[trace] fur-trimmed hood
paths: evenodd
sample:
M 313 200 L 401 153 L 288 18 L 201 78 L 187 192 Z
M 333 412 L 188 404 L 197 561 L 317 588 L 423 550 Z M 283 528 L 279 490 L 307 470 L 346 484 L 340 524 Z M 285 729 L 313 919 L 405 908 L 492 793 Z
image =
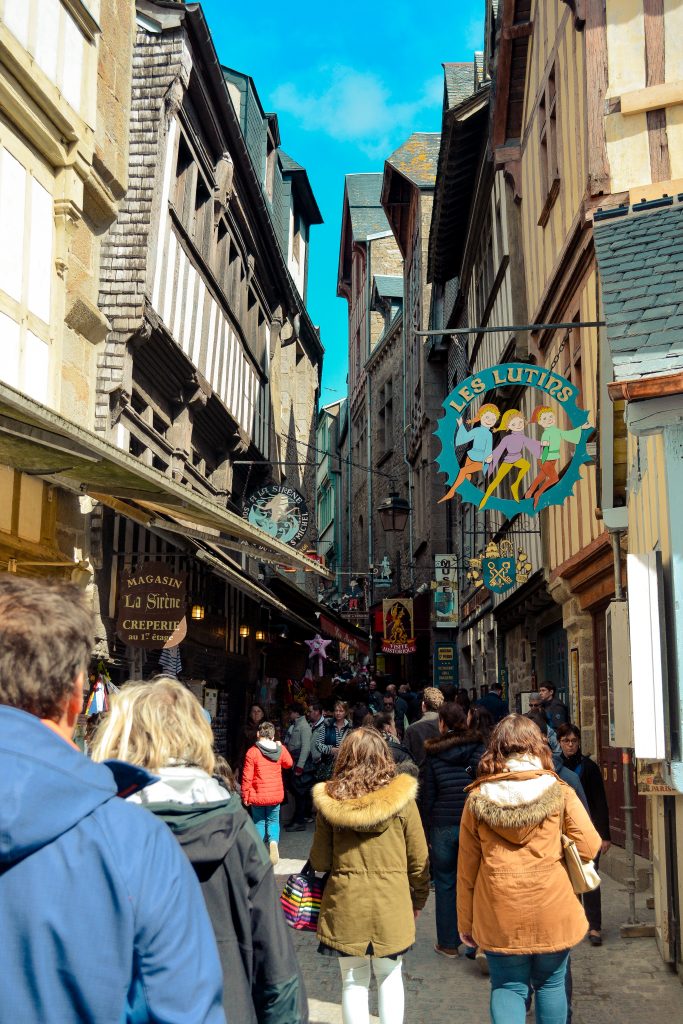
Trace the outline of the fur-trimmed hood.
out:
M 478 731 L 468 731 L 460 733 L 449 733 L 430 739 L 425 740 L 424 746 L 427 756 L 439 756 L 444 754 L 453 749 L 483 745 L 483 739 L 481 735 Z
M 540 824 L 549 817 L 562 813 L 564 805 L 563 785 L 554 773 L 543 769 L 526 771 L 510 771 L 483 778 L 470 787 L 469 805 L 475 818 L 510 842 L 522 845 L 526 843 Z
M 337 799 L 329 795 L 326 782 L 320 783 L 313 787 L 313 801 L 317 810 L 336 828 L 344 828 L 362 832 L 383 832 L 391 819 L 404 810 L 409 803 L 416 798 L 418 789 L 417 781 L 409 775 L 399 774 L 383 787 L 355 798 Z

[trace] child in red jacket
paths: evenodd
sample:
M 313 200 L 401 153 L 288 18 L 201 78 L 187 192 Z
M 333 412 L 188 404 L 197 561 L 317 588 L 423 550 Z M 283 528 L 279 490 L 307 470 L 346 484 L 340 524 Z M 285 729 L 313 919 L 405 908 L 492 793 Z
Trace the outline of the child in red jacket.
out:
M 280 835 L 280 805 L 284 799 L 283 770 L 293 767 L 293 760 L 288 750 L 279 742 L 275 742 L 275 728 L 271 722 L 262 722 L 258 728 L 256 743 L 247 750 L 242 777 L 242 796 L 245 806 L 250 807 L 255 827 L 259 835 L 269 848 L 270 859 L 274 866 L 279 860 L 278 844 Z

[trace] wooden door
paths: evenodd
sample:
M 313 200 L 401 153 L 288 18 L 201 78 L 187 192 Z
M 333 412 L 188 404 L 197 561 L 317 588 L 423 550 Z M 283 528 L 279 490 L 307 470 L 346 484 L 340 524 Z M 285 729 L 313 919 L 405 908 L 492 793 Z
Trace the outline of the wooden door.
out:
M 605 785 L 610 815 L 610 825 L 612 841 L 623 848 L 625 840 L 625 830 L 622 749 L 609 746 L 609 729 L 607 675 L 607 641 L 605 608 L 593 614 L 594 632 L 594 659 L 596 682 L 596 704 L 598 749 L 593 755 L 600 767 Z M 649 858 L 649 837 L 646 820 L 646 798 L 638 795 L 635 768 L 635 763 L 631 763 L 632 801 L 635 805 L 634 816 L 634 844 L 636 853 Z

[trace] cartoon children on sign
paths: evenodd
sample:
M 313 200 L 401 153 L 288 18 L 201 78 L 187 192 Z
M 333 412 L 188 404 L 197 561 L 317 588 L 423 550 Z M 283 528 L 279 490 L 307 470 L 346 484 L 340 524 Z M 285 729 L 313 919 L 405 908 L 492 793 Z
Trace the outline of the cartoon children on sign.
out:
M 498 407 L 492 403 L 485 403 L 479 410 L 472 419 L 468 421 L 470 425 L 479 424 L 472 429 L 467 429 L 464 425 L 462 416 L 457 420 L 458 428 L 455 439 L 455 447 L 460 447 L 472 442 L 464 463 L 454 483 L 445 495 L 439 499 L 439 503 L 452 499 L 455 493 L 463 482 L 479 472 L 486 476 L 493 448 L 492 429 L 498 421 L 500 414 Z
M 519 470 L 511 485 L 511 492 L 514 500 L 519 502 L 519 489 L 523 478 L 531 467 L 531 463 L 522 455 L 526 449 L 538 459 L 542 451 L 539 441 L 524 434 L 525 422 L 524 415 L 517 408 L 505 411 L 497 431 L 509 431 L 485 461 L 494 469 L 502 462 L 479 505 L 479 510 L 483 509 L 504 478 L 514 469 Z
M 444 415 L 435 430 L 443 448 L 437 458 L 438 469 L 446 475 L 447 490 L 440 502 L 452 499 L 457 492 L 463 502 L 475 505 L 479 510 L 494 509 L 511 517 L 522 512 L 531 515 L 550 505 L 560 505 L 571 493 L 580 476 L 580 466 L 589 461 L 586 445 L 589 430 L 588 413 L 578 406 L 579 391 L 571 382 L 549 369 L 528 364 L 508 363 L 488 368 L 465 380 L 454 389 L 444 403 Z M 478 410 L 466 420 L 466 408 L 507 386 L 515 386 L 517 396 L 521 387 L 539 390 L 554 403 L 536 406 L 527 427 L 525 416 L 519 408 L 510 408 L 501 415 L 499 405 L 484 401 Z M 562 475 L 557 471 L 562 441 L 574 444 L 574 452 Z M 458 463 L 457 449 L 470 445 L 465 459 Z M 569 421 L 568 430 L 557 425 L 561 416 Z M 529 476 L 534 459 L 536 464 L 532 483 Z M 509 491 L 501 486 L 509 476 Z M 536 436 L 536 426 L 541 428 L 540 436 Z M 503 436 L 494 440 L 494 434 Z
M 557 425 L 556 416 L 552 408 L 546 405 L 542 405 L 533 410 L 530 422 L 539 424 L 543 429 L 540 441 L 542 452 L 539 472 L 532 484 L 525 493 L 525 498 L 533 497 L 535 510 L 544 491 L 559 482 L 559 475 L 557 471 L 557 465 L 560 455 L 560 446 L 562 440 L 575 444 L 581 439 L 583 430 L 591 430 L 590 426 L 586 425 L 568 430 L 561 430 Z

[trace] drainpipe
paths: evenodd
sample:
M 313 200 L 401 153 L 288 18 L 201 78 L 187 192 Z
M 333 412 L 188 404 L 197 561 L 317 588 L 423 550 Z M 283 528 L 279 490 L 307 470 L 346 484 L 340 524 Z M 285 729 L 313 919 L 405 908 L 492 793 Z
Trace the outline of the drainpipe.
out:
M 625 849 L 628 873 L 625 880 L 628 897 L 628 916 L 627 925 L 622 927 L 622 936 L 625 927 L 636 925 L 636 872 L 634 838 L 634 816 L 635 806 L 633 802 L 631 773 L 632 769 L 632 751 L 624 746 L 621 752 L 623 774 Z M 625 598 L 621 575 L 621 539 L 624 531 L 614 528 L 610 533 L 613 555 L 615 600 L 623 602 Z
M 407 451 L 407 433 L 408 429 L 407 418 L 407 321 L 405 315 L 405 300 L 402 330 L 403 340 L 403 387 L 402 392 L 403 420 L 403 457 L 408 473 L 408 501 L 410 508 L 408 523 L 409 534 L 408 538 L 409 546 L 409 566 L 411 590 L 414 590 L 414 558 L 413 525 L 414 508 L 413 493 L 413 468 L 408 458 Z

